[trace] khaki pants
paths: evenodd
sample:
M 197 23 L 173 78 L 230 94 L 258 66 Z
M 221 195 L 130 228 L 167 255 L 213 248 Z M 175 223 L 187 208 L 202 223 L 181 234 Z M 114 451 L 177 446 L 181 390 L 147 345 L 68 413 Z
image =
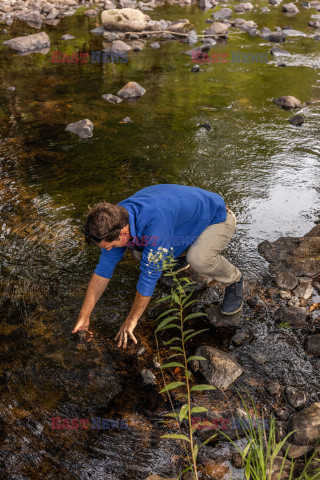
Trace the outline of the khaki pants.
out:
M 221 251 L 223 251 L 235 232 L 236 228 L 236 218 L 233 212 L 228 207 L 227 212 L 227 217 L 225 221 L 217 224 L 210 225 L 202 232 L 194 243 L 190 247 L 187 254 L 187 260 L 193 270 L 199 273 L 204 274 L 226 285 L 239 281 L 242 275 L 240 271 L 223 256 L 221 255 Z
M 187 260 L 190 265 L 197 273 L 204 274 L 226 285 L 239 281 L 242 275 L 240 271 L 223 256 L 221 255 L 221 251 L 223 251 L 235 232 L 236 228 L 236 218 L 233 212 L 228 207 L 226 221 L 208 226 L 199 236 L 193 244 L 189 248 L 187 254 Z M 132 251 L 133 257 L 137 260 L 141 260 L 142 253 L 134 250 Z

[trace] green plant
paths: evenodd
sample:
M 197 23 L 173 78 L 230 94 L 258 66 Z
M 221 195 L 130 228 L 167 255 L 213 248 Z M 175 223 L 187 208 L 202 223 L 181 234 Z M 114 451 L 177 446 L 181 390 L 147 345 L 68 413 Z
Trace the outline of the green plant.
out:
M 279 328 L 288 329 L 292 328 L 291 327 L 290 323 L 286 322 L 280 322 L 279 324 Z
M 297 476 L 294 472 L 294 468 L 295 464 L 294 460 L 290 460 L 290 472 L 287 466 L 290 443 L 283 454 L 284 446 L 294 431 L 290 432 L 283 440 L 277 441 L 277 428 L 275 418 L 271 416 L 268 423 L 269 429 L 262 415 L 262 421 L 256 422 L 258 415 L 256 407 L 252 399 L 251 402 L 255 416 L 250 416 L 249 410 L 247 405 L 238 392 L 247 415 L 247 419 L 244 423 L 242 436 L 247 443 L 244 449 L 241 449 L 236 442 L 232 441 L 230 437 L 225 432 L 221 432 L 234 446 L 242 457 L 244 472 L 246 480 L 280 480 L 284 479 L 289 480 L 320 480 L 320 458 L 316 458 L 317 454 L 316 449 L 309 458 L 305 457 L 305 464 L 302 472 Z M 317 463 L 316 472 L 310 473 L 310 466 L 312 462 Z M 276 461 L 278 464 L 279 472 L 278 476 L 272 471 Z M 240 440 L 240 436 L 237 430 L 237 436 Z
M 158 338 L 156 333 L 166 330 L 172 329 L 178 331 L 177 335 L 172 337 L 169 341 L 163 342 L 173 354 L 168 358 L 169 362 L 161 366 L 163 382 L 165 386 L 159 393 L 167 393 L 173 411 L 165 415 L 173 418 L 180 433 L 166 434 L 161 437 L 182 441 L 186 454 L 189 466 L 180 473 L 178 478 L 188 471 L 191 470 L 195 479 L 198 480 L 197 459 L 199 448 L 210 440 L 214 435 L 199 445 L 195 443 L 194 437 L 195 427 L 192 423 L 192 414 L 208 411 L 205 407 L 192 406 L 192 401 L 191 396 L 192 392 L 207 390 L 215 390 L 213 386 L 204 384 L 191 386 L 192 375 L 189 369 L 190 362 L 197 360 L 207 360 L 203 357 L 197 356 L 187 356 L 186 349 L 186 343 L 192 338 L 209 329 L 203 329 L 199 331 L 190 328 L 185 330 L 187 322 L 197 317 L 206 315 L 202 313 L 193 313 L 185 315 L 186 310 L 196 301 L 191 299 L 193 291 L 192 282 L 186 277 L 179 278 L 174 269 L 176 262 L 168 250 L 159 248 L 155 253 L 150 254 L 148 260 L 157 268 L 161 268 L 164 275 L 172 277 L 173 283 L 170 294 L 159 300 L 159 302 L 168 301 L 171 307 L 157 317 L 157 321 L 161 321 L 155 331 L 158 354 L 160 359 Z M 175 381 L 167 384 L 163 371 L 167 369 L 178 368 L 183 372 L 183 381 Z M 181 407 L 179 412 L 175 411 L 171 395 L 172 391 L 181 387 L 187 392 L 181 395 L 185 402 Z M 187 419 L 187 434 L 182 432 L 181 427 L 181 422 Z

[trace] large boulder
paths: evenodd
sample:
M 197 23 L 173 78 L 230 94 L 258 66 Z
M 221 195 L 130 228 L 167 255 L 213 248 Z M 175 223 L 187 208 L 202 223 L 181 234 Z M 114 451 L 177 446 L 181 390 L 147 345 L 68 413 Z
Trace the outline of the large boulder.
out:
M 275 314 L 275 318 L 277 322 L 282 323 L 288 323 L 291 327 L 302 328 L 306 326 L 307 322 L 307 314 L 305 310 L 301 308 L 295 306 L 285 307 L 281 306 L 276 310 Z
M 147 28 L 147 24 L 150 19 L 150 17 L 139 10 L 140 9 L 125 8 L 123 9 L 114 9 L 106 10 L 101 13 L 101 20 L 106 29 L 111 30 L 117 30 L 129 32 L 134 31 L 142 31 Z
M 293 415 L 289 423 L 289 431 L 298 430 L 289 439 L 296 445 L 315 445 L 320 436 L 320 403 L 318 402 L 313 404 L 299 412 Z
M 206 358 L 206 360 L 197 360 L 193 362 L 193 367 L 194 371 L 200 371 L 211 385 L 213 385 L 224 390 L 228 388 L 243 372 L 242 368 L 231 354 L 219 350 L 210 346 L 200 346 L 194 355 Z
M 212 16 L 214 19 L 219 21 L 231 18 L 232 14 L 233 13 L 231 8 L 223 8 L 213 13 Z
M 289 4 L 284 4 L 282 8 L 282 11 L 288 13 L 294 14 L 299 13 L 299 9 L 297 7 L 294 3 L 287 3 Z
M 50 47 L 50 39 L 48 35 L 44 32 L 40 32 L 40 33 L 28 35 L 28 36 L 17 37 L 3 42 L 3 45 L 7 46 L 12 49 L 20 53 L 24 53 L 30 51 L 34 51 L 39 50 Z

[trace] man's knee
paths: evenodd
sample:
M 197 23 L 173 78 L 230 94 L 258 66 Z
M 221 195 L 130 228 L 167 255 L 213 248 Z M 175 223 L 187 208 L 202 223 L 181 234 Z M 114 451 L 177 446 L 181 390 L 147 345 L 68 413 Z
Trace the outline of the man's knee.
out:
M 213 255 L 209 255 L 196 249 L 189 249 L 187 256 L 187 261 L 190 265 L 192 269 L 199 273 L 208 271 L 209 270 L 213 270 L 218 267 L 220 260 L 220 254 Z

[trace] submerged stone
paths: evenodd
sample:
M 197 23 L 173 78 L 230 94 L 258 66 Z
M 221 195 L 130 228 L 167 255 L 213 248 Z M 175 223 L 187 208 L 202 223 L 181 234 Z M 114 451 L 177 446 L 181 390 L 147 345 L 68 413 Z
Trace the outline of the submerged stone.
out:
M 42 49 L 50 47 L 50 39 L 48 35 L 44 32 L 40 32 L 40 33 L 19 37 L 14 38 L 3 42 L 3 45 L 7 46 L 12 49 L 18 52 L 24 53 L 25 52 Z
M 94 126 L 92 122 L 88 119 L 84 119 L 67 125 L 65 129 L 65 131 L 78 135 L 80 138 L 84 139 L 89 138 L 93 136 L 93 132 L 92 131 Z
M 139 98 L 145 94 L 146 92 L 147 91 L 136 82 L 130 81 L 132 82 L 127 83 L 124 87 L 117 92 L 118 96 L 126 99 L 133 98 Z

